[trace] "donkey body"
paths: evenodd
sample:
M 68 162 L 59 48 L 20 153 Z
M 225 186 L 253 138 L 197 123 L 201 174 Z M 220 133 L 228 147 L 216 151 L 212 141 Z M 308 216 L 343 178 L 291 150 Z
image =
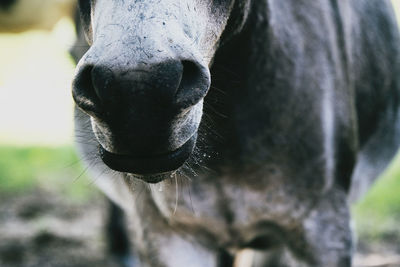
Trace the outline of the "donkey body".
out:
M 73 87 L 73 94 L 76 104 L 76 136 L 82 156 L 90 167 L 96 184 L 129 215 L 133 228 L 134 259 L 128 262 L 139 266 L 181 267 L 231 266 L 236 253 L 244 248 L 256 249 L 255 266 L 311 266 L 338 267 L 351 266 L 352 245 L 348 201 L 350 193 L 355 199 L 386 166 L 395 154 L 400 142 L 399 34 L 389 0 L 324 0 L 310 1 L 288 0 L 231 0 L 215 1 L 173 0 L 158 1 L 154 0 L 80 0 L 80 9 L 83 25 L 90 47 L 79 62 Z

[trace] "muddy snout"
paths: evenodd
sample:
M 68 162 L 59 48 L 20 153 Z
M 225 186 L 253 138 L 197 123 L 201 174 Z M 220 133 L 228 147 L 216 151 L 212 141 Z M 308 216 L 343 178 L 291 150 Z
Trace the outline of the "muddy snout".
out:
M 105 164 L 117 171 L 132 173 L 140 175 L 165 173 L 178 169 L 190 156 L 196 143 L 197 131 L 202 116 L 202 100 L 210 87 L 210 77 L 208 68 L 193 60 L 169 60 L 152 64 L 143 62 L 126 66 L 104 62 L 94 64 L 86 63 L 80 64 L 73 85 L 73 96 L 78 107 L 91 116 L 92 129 L 99 144 L 100 155 Z

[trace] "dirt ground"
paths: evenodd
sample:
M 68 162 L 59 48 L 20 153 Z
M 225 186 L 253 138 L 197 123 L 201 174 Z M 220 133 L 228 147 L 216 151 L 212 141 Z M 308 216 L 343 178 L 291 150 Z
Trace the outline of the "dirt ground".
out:
M 109 257 L 106 252 L 106 248 L 102 233 L 103 223 L 105 217 L 106 205 L 105 199 L 99 194 L 87 203 L 83 204 L 74 203 L 54 194 L 48 192 L 34 191 L 20 196 L 0 196 L 0 267 L 7 267 L 35 267 L 58 266 L 62 267 L 73 266 L 81 267 L 98 266 L 118 266 Z
M 0 195 L 0 267 L 45 267 L 49 266 L 66 267 L 74 267 L 105 266 L 110 267 L 119 266 L 108 256 L 103 235 L 103 231 L 106 214 L 106 200 L 99 194 L 95 195 L 90 201 L 83 204 L 79 204 L 53 193 L 36 190 L 22 195 Z M 359 250 L 355 258 L 354 265 L 358 267 L 400 267 L 400 245 L 386 244 L 370 244 L 360 241 Z

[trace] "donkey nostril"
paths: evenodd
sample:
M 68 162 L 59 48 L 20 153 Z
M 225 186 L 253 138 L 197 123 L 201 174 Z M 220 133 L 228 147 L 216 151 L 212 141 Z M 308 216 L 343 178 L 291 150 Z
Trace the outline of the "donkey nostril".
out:
M 116 93 L 110 88 L 114 80 L 114 76 L 112 70 L 106 66 L 98 65 L 99 66 L 94 66 L 91 72 L 91 81 L 93 85 L 94 91 L 101 104 L 109 106 L 115 104 L 116 100 Z
M 198 77 L 200 73 L 199 74 L 199 70 L 195 63 L 194 63 L 190 61 L 183 61 L 182 63 L 183 67 L 183 71 L 181 83 L 181 87 L 195 89 L 194 87 L 198 86 L 197 85 L 198 79 L 201 77 Z
M 204 97 L 208 89 L 209 85 L 209 78 L 207 74 L 194 62 L 185 60 L 186 61 L 182 61 L 183 71 L 181 80 L 176 95 L 177 102 L 187 107 L 194 105 Z
M 97 116 L 100 112 L 100 100 L 94 88 L 92 78 L 92 74 L 93 66 L 85 66 L 78 74 L 73 83 L 73 97 L 76 104 L 84 111 L 90 115 Z

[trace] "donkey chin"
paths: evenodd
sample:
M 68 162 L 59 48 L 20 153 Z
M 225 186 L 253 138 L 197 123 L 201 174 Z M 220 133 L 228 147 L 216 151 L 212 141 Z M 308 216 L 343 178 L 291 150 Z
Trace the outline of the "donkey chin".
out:
M 175 116 L 171 121 L 164 118 L 165 122 L 154 125 L 148 125 L 147 121 L 131 120 L 131 125 L 123 131 L 115 129 L 114 124 L 109 124 L 94 117 L 91 117 L 91 121 L 92 129 L 98 144 L 98 152 L 101 159 L 109 168 L 115 171 L 122 172 L 149 183 L 157 183 L 168 178 L 183 165 L 191 156 L 195 148 L 197 139 L 197 132 L 202 114 L 202 100 L 201 102 Z

